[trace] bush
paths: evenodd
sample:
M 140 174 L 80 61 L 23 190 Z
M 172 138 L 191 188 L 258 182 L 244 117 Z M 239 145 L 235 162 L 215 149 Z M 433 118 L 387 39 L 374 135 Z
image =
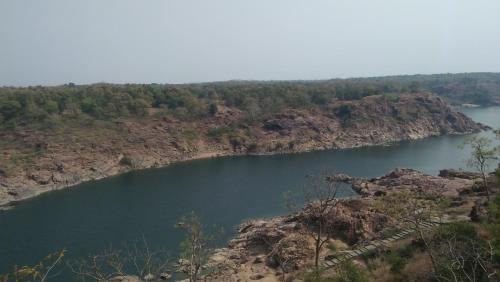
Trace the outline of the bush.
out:
M 342 104 L 337 110 L 336 114 L 339 118 L 346 119 L 351 117 L 351 106 L 347 104 Z
M 0 113 L 6 121 L 13 118 L 20 114 L 20 111 L 22 108 L 21 104 L 18 101 L 14 100 L 0 100 Z
M 348 260 L 343 262 L 339 265 L 338 274 L 330 281 L 335 282 L 363 282 L 368 281 L 367 276 L 364 270 L 353 264 L 351 261 Z
M 131 158 L 127 156 L 123 156 L 120 160 L 119 163 L 122 165 L 129 166 L 133 166 L 133 162 Z
M 221 137 L 225 135 L 234 134 L 236 131 L 236 126 L 232 125 L 228 126 L 226 126 L 214 128 L 209 130 L 207 134 L 208 137 L 216 139 L 220 139 Z
M 330 98 L 328 94 L 324 93 L 316 92 L 312 94 L 311 98 L 311 102 L 317 105 L 326 105 L 328 102 Z
M 389 253 L 384 256 L 384 260 L 391 266 L 390 270 L 395 273 L 399 273 L 403 270 L 407 263 L 407 259 L 394 252 L 390 252 L 392 253 Z
M 388 228 L 384 228 L 381 233 L 381 237 L 382 239 L 386 239 L 391 237 L 397 234 L 401 231 L 401 229 L 396 227 L 386 227 Z
M 301 274 L 298 275 L 300 279 L 298 280 L 302 280 L 306 282 L 331 282 L 335 281 L 334 278 L 330 277 L 323 277 L 323 274 L 325 269 L 320 269 L 318 270 L 312 269 L 308 269 L 304 270 Z
M 488 208 L 489 216 L 489 221 L 488 228 L 493 235 L 492 246 L 493 246 L 494 258 L 495 263 L 500 263 L 500 196 L 495 196 L 489 204 Z
M 478 234 L 474 225 L 468 222 L 455 222 L 443 226 L 432 238 L 430 243 L 432 252 L 435 259 L 435 270 L 438 276 L 442 278 L 457 281 L 466 281 L 468 275 L 473 275 L 479 281 L 487 281 L 487 276 L 493 272 L 491 261 L 490 247 L 487 241 Z M 481 267 L 477 267 L 480 262 Z
M 307 271 L 300 276 L 301 279 L 307 282 L 368 282 L 366 271 L 355 265 L 351 261 L 347 260 L 338 265 L 337 266 L 336 271 L 337 275 L 329 277 L 324 276 L 324 269 L 320 269 L 318 272 L 315 270 Z
M 47 101 L 44 108 L 47 113 L 52 114 L 57 113 L 59 110 L 59 106 L 57 102 L 55 101 L 50 100 L 48 101 Z
M 90 97 L 86 97 L 86 98 L 82 100 L 80 107 L 81 107 L 82 112 L 90 114 L 94 114 L 98 111 L 96 111 L 97 106 L 95 102 Z
M 376 257 L 377 257 L 378 253 L 379 252 L 375 249 L 371 249 L 373 250 L 368 250 L 368 251 L 363 253 L 361 256 L 364 260 L 372 259 Z
M 383 95 L 388 101 L 393 102 L 398 102 L 399 100 L 399 95 L 395 93 L 386 93 Z

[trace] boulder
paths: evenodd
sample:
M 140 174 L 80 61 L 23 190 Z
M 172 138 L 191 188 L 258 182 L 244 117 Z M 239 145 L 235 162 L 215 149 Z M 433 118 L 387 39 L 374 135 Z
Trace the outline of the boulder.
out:
M 479 173 L 473 172 L 462 171 L 453 169 L 444 169 L 439 171 L 439 175 L 440 177 L 451 178 L 458 178 L 474 180 L 474 179 L 479 178 L 481 177 Z
M 142 282 L 142 281 L 139 277 L 130 275 L 126 275 L 124 276 L 116 276 L 110 279 L 109 278 L 109 282 Z
M 252 274 L 249 278 L 251 280 L 260 280 L 264 278 L 265 276 L 263 274 L 259 273 L 254 273 L 256 274 Z
M 328 177 L 327 180 L 331 181 L 332 182 L 337 182 L 350 183 L 353 179 L 354 178 L 346 174 L 340 173 L 333 176 Z

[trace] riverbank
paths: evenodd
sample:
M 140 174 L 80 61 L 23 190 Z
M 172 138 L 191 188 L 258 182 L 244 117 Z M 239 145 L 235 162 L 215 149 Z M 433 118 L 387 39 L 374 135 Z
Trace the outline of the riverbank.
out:
M 5 162 L 0 169 L 0 205 L 4 206 L 10 203 L 30 198 L 45 192 L 61 189 L 81 183 L 124 173 L 133 170 L 164 166 L 178 162 L 202 158 L 222 156 L 297 153 L 318 150 L 352 148 L 388 144 L 404 140 L 413 140 L 446 134 L 466 134 L 480 131 L 487 128 L 462 114 L 454 111 L 439 97 L 428 94 L 402 94 L 397 100 L 384 96 L 370 96 L 357 101 L 334 101 L 328 107 L 303 111 L 289 110 L 257 122 L 243 123 L 248 117 L 236 109 L 220 106 L 212 118 L 190 122 L 152 116 L 145 121 L 117 121 L 111 125 L 94 124 L 84 129 L 67 128 L 56 134 L 24 130 L 19 130 L 13 133 L 10 144 L 2 149 L 2 157 Z M 25 148 L 31 148 L 27 154 Z
M 479 174 L 452 170 L 442 170 L 438 176 L 431 176 L 412 169 L 397 169 L 382 176 L 370 179 L 353 177 L 343 174 L 329 177 L 327 181 L 340 181 L 350 183 L 356 191 L 360 193 L 360 197 L 352 199 L 338 199 L 332 202 L 332 206 L 326 216 L 328 220 L 324 229 L 325 246 L 320 253 L 321 264 L 327 268 L 334 265 L 331 261 L 338 261 L 346 256 L 355 261 L 356 265 L 366 268 L 366 260 L 388 252 L 394 246 L 401 248 L 401 243 L 392 243 L 401 239 L 406 244 L 414 242 L 410 233 L 415 231 L 415 226 L 399 219 L 393 215 L 404 217 L 402 213 L 392 214 L 385 209 L 398 209 L 398 204 L 402 205 L 402 209 L 424 209 L 421 229 L 428 229 L 439 225 L 434 222 L 443 223 L 471 221 L 477 222 L 486 219 L 486 197 Z M 237 234 L 228 244 L 226 248 L 217 249 L 209 261 L 208 266 L 220 270 L 213 278 L 230 281 L 248 281 L 252 280 L 267 281 L 289 281 L 301 278 L 314 264 L 314 238 L 318 225 L 318 215 L 315 211 L 314 203 L 308 203 L 298 211 L 287 215 L 264 219 L 255 219 L 243 223 L 238 227 Z M 414 199 L 400 199 L 401 203 L 390 203 L 400 194 L 406 196 L 413 195 Z M 494 194 L 498 193 L 498 179 L 492 175 L 488 181 L 495 184 Z M 406 206 L 406 201 L 413 201 L 419 206 Z M 358 252 L 350 250 L 364 250 L 367 254 L 363 256 Z M 328 274 L 335 274 L 334 269 Z M 402 232 L 403 235 L 393 236 Z

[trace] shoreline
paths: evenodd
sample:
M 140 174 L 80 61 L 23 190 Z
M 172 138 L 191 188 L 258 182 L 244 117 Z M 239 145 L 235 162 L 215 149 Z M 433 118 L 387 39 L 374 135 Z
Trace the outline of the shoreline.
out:
M 426 230 L 447 223 L 471 220 L 471 211 L 479 209 L 485 203 L 486 195 L 478 188 L 481 184 L 480 174 L 447 169 L 442 169 L 437 176 L 429 175 L 417 170 L 405 168 L 397 168 L 384 174 L 370 179 L 342 174 L 332 175 L 329 181 L 350 183 L 359 196 L 355 198 L 343 198 L 338 200 L 327 213 L 330 219 L 327 224 L 332 227 L 326 242 L 336 248 L 319 248 L 319 263 L 328 270 L 342 261 L 359 259 L 362 255 L 374 250 L 385 250 L 393 246 L 393 242 L 410 238 L 414 228 L 405 225 L 395 216 L 387 213 L 384 208 L 377 205 L 377 200 L 383 199 L 388 194 L 397 191 L 434 198 L 448 198 L 451 204 L 436 217 L 431 215 L 421 226 Z M 301 270 L 314 265 L 314 242 L 309 237 L 316 223 L 317 210 L 310 203 L 299 207 L 282 215 L 244 220 L 237 225 L 237 232 L 229 240 L 227 246 L 215 249 L 206 265 L 215 266 L 232 265 L 227 271 L 216 274 L 215 279 L 230 277 L 232 281 L 248 281 L 257 276 L 268 281 L 283 281 L 278 278 L 286 276 L 294 278 Z M 485 213 L 480 212 L 476 218 L 484 217 Z M 383 233 L 391 228 L 395 233 Z
M 369 96 L 357 101 L 335 102 L 324 108 L 305 110 L 286 110 L 256 123 L 246 124 L 233 128 L 229 126 L 243 119 L 242 113 L 236 109 L 224 107 L 213 118 L 188 122 L 165 118 L 161 119 L 152 117 L 141 121 L 118 121 L 110 128 L 95 126 L 96 134 L 82 135 L 82 130 L 63 132 L 52 140 L 42 132 L 32 131 L 22 131 L 12 137 L 15 142 L 23 142 L 43 152 L 34 160 L 11 164 L 10 176 L 0 170 L 0 209 L 5 209 L 25 200 L 47 192 L 66 188 L 90 181 L 121 174 L 135 170 L 162 167 L 175 163 L 200 159 L 227 156 L 293 154 L 315 151 L 391 145 L 400 142 L 446 135 L 462 135 L 480 132 L 492 128 L 474 121 L 463 113 L 454 111 L 440 98 L 428 93 L 401 95 L 396 103 L 383 96 Z M 21 151 L 7 148 L 3 154 L 5 158 L 15 158 Z M 348 114 L 339 112 L 343 105 L 348 108 Z
M 126 169 L 124 170 L 116 170 L 108 174 L 102 173 L 98 176 L 94 177 L 82 178 L 76 181 L 70 183 L 58 184 L 36 185 L 26 189 L 25 193 L 18 194 L 16 199 L 12 200 L 0 197 L 0 212 L 12 209 L 22 202 L 46 193 L 70 188 L 87 182 L 101 180 L 110 177 L 119 176 L 130 172 L 156 168 L 164 168 L 170 165 L 180 163 L 198 160 L 226 157 L 245 156 L 261 156 L 284 155 L 300 154 L 304 153 L 331 150 L 345 150 L 369 147 L 388 146 L 393 146 L 400 142 L 409 141 L 416 141 L 423 140 L 428 138 L 446 136 L 462 136 L 476 133 L 472 132 L 457 133 L 451 134 L 431 134 L 427 136 L 415 138 L 403 138 L 396 140 L 390 140 L 382 143 L 362 144 L 357 144 L 352 146 L 340 147 L 334 145 L 328 148 L 320 147 L 296 151 L 280 151 L 261 153 L 247 153 L 222 151 L 218 152 L 211 151 L 201 152 L 192 156 L 166 162 L 157 166 L 150 166 Z M 487 128 L 485 131 L 491 130 Z

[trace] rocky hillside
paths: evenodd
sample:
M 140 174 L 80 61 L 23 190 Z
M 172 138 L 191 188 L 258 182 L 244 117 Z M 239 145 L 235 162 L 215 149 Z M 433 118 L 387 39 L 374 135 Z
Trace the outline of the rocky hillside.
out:
M 191 159 L 224 155 L 291 153 L 334 148 L 348 148 L 383 144 L 408 139 L 416 139 L 445 134 L 464 134 L 479 131 L 486 128 L 464 115 L 454 111 L 439 97 L 429 94 L 402 94 L 397 96 L 375 95 L 352 101 L 332 100 L 324 106 L 304 109 L 289 109 L 265 118 L 253 115 L 222 103 L 214 105 L 212 116 L 194 120 L 184 120 L 170 116 L 160 116 L 153 107 L 146 118 L 140 119 L 127 119 L 104 122 L 93 121 L 75 126 L 66 125 L 53 131 L 46 131 L 22 128 L 0 132 L 0 204 L 27 198 L 43 192 L 113 175 L 136 169 L 163 166 L 173 162 Z
M 328 212 L 325 230 L 331 236 L 327 246 L 336 246 L 322 249 L 320 257 L 324 258 L 340 256 L 350 250 L 369 245 L 378 240 L 386 238 L 389 230 L 402 227 L 402 221 L 388 215 L 381 207 L 380 203 L 387 203 L 385 196 L 391 193 L 406 192 L 424 199 L 447 199 L 450 203 L 441 216 L 443 221 L 469 220 L 469 216 L 480 214 L 485 217 L 484 204 L 485 196 L 479 174 L 460 171 L 442 170 L 439 176 L 431 176 L 415 170 L 402 168 L 394 170 L 385 175 L 371 179 L 355 178 L 344 174 L 340 174 L 327 178 L 331 181 L 338 181 L 351 183 L 354 189 L 361 194 L 359 198 L 341 199 Z M 314 256 L 314 243 L 310 237 L 317 229 L 317 219 L 309 204 L 298 211 L 288 215 L 266 219 L 256 219 L 240 224 L 236 237 L 230 241 L 227 248 L 218 249 L 212 257 L 209 263 L 225 270 L 214 280 L 235 281 L 281 281 L 284 274 L 291 281 L 312 265 Z M 381 253 L 387 252 L 388 246 L 381 246 Z M 366 261 L 360 258 L 358 265 L 365 265 Z M 374 271 L 374 276 L 378 278 L 379 273 Z M 399 280 L 382 280 L 386 281 L 401 281 Z

